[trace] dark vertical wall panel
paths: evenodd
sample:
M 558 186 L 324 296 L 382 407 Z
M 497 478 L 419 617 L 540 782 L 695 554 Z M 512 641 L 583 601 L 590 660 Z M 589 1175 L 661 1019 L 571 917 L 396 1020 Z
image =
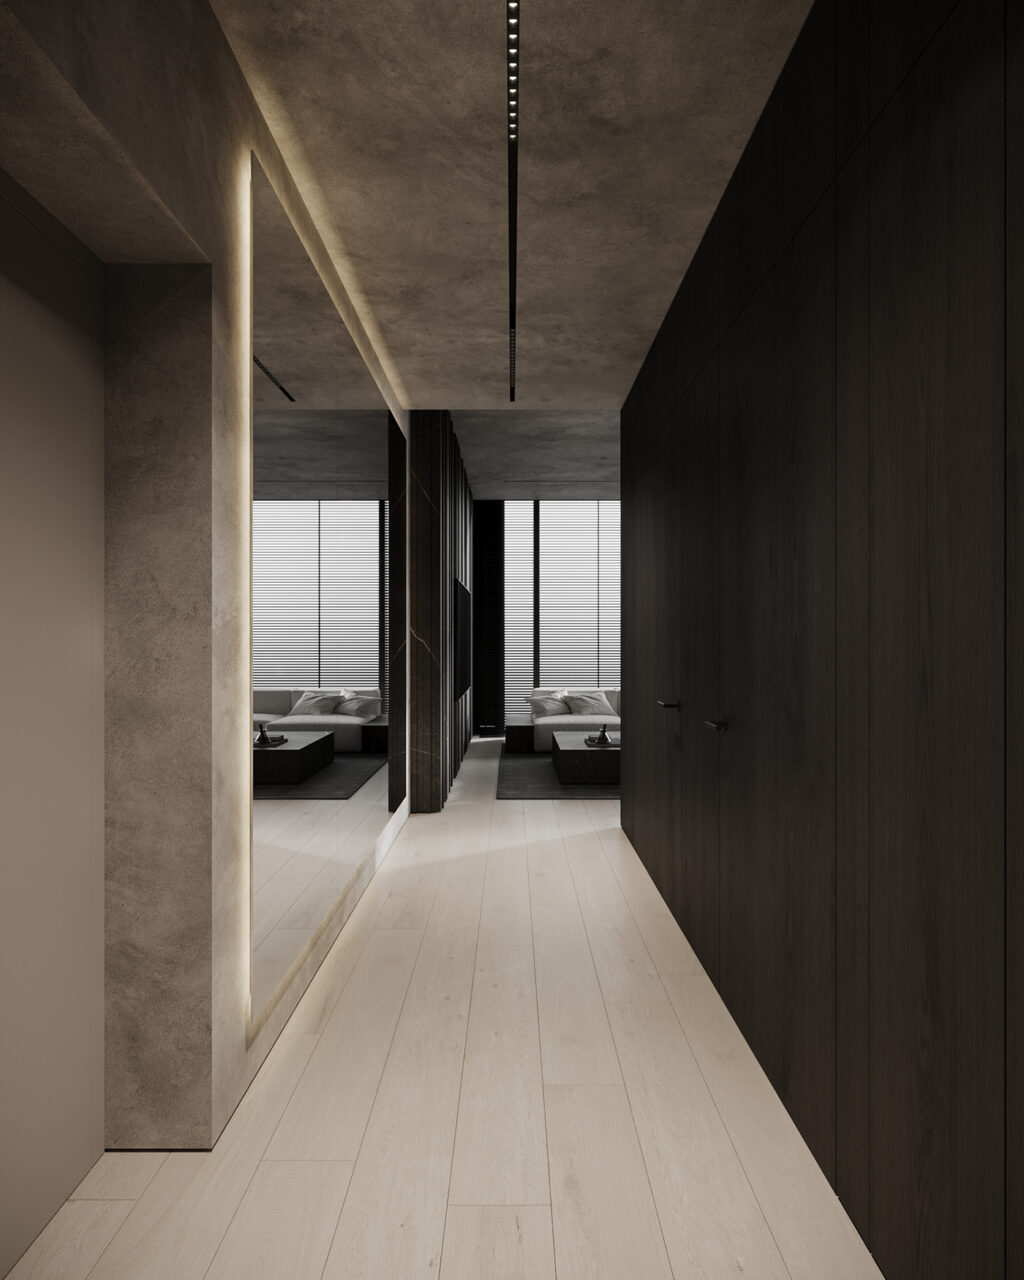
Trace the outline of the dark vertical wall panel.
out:
M 997 0 L 900 0 L 895 4 L 818 1 L 623 409 L 624 701 L 623 823 L 889 1279 L 1024 1275 L 1024 1016 L 1022 1006 L 1024 614 L 1020 596 L 1024 477 L 1024 171 L 1024 7 Z M 664 569 L 668 591 L 679 585 L 680 740 L 662 745 L 652 673 L 673 638 L 659 629 L 664 598 L 646 578 L 678 553 L 681 570 Z M 705 704 L 731 723 L 706 757 L 687 736 Z M 721 788 L 717 834 L 702 798 Z M 647 760 L 655 743 L 681 776 Z M 710 584 L 721 584 L 720 609 L 707 605 Z M 678 835 L 665 822 L 678 806 Z
M 408 493 L 409 549 L 409 771 L 410 805 L 412 813 L 440 808 L 441 696 L 442 671 L 439 659 L 441 606 L 442 539 L 440 503 L 441 475 L 440 420 L 442 415 L 425 411 L 410 413 Z
M 719 358 L 715 356 L 685 394 L 679 414 L 680 458 L 676 476 L 667 473 L 661 482 L 680 523 L 681 670 L 680 674 L 679 777 L 673 781 L 679 792 L 680 824 L 675 836 L 681 862 L 682 897 L 676 915 L 713 981 L 719 978 L 719 771 L 722 734 L 708 729 L 706 722 L 721 720 L 720 679 L 718 513 L 719 427 Z
M 871 112 L 870 91 L 870 60 L 871 6 L 863 0 L 836 0 L 836 92 L 835 96 L 836 166 L 842 168 L 869 128 Z
M 474 502 L 472 531 L 473 545 L 473 706 L 474 732 L 483 736 L 500 736 L 505 726 L 504 690 L 504 502 L 496 500 Z
M 639 520 L 643 491 L 647 483 L 640 470 L 641 451 L 640 420 L 644 389 L 638 381 L 621 413 L 620 426 L 620 498 L 623 517 L 621 529 L 621 681 L 620 705 L 623 724 L 632 723 L 641 735 L 650 718 L 641 715 L 636 690 L 642 668 L 643 637 L 640 628 L 648 624 L 651 616 L 649 602 L 640 613 L 641 564 L 645 551 L 640 542 Z M 637 825 L 643 818 L 642 781 L 638 758 L 626 743 L 621 764 L 621 787 L 620 820 L 622 828 L 637 850 L 644 850 L 645 863 L 649 863 L 645 835 Z
M 908 70 L 920 56 L 955 6 L 957 0 L 902 0 L 895 4 L 890 0 L 868 0 L 870 35 L 870 101 L 872 118 L 876 118 L 896 91 Z
M 1006 885 L 1006 1060 L 1007 1276 L 1012 1280 L 1024 1279 L 1024 1104 L 1024 849 L 1024 5 L 1016 4 L 1007 8 L 1007 141 L 1006 239 L 1007 255 L 1007 403 L 1006 410 L 1007 520 L 1007 630 Z
M 407 441 L 394 418 L 388 415 L 389 567 L 387 590 L 389 594 L 388 661 L 389 668 L 388 761 L 388 808 L 394 812 L 406 797 L 407 748 L 407 588 Z
M 961 3 L 881 116 L 871 134 L 871 359 L 870 758 L 871 918 L 871 1222 L 873 1247 L 884 1272 L 893 1276 L 998 1275 L 1003 1265 L 1003 1138 L 1004 619 L 1003 10 L 994 0 Z
M 722 738 L 720 991 L 826 1174 L 834 1176 L 835 1101 L 834 980 L 835 523 L 834 518 L 834 212 L 831 195 L 822 200 L 721 347 L 721 669 L 723 713 L 730 726 Z
M 720 286 L 724 294 L 723 310 L 726 323 L 734 322 L 835 176 L 835 0 L 819 0 L 812 9 L 724 195 L 721 208 L 722 257 Z
M 410 583 L 409 634 L 410 656 L 410 811 L 427 812 L 442 808 L 471 736 L 472 689 L 456 701 L 454 694 L 455 639 L 453 621 L 453 585 L 456 578 L 470 589 L 472 568 L 472 498 L 448 411 L 412 411 L 410 415 L 408 518 L 410 529 L 409 569 Z
M 836 970 L 837 1008 L 836 1048 L 837 1140 L 836 1188 L 857 1228 L 866 1236 L 869 1224 L 869 979 L 868 975 L 869 911 L 869 794 L 868 771 L 870 723 L 868 713 L 869 665 L 868 552 L 869 480 L 869 266 L 870 260 L 869 149 L 863 144 L 838 177 L 836 224 L 836 593 L 836 683 Z
M 623 617 L 633 608 L 645 623 L 640 635 L 626 633 L 632 677 L 623 684 L 624 764 L 633 803 L 624 821 L 633 826 L 638 844 L 648 850 L 647 867 L 656 885 L 675 915 L 679 915 L 682 893 L 679 835 L 680 731 L 678 707 L 662 708 L 657 702 L 679 703 L 681 614 L 678 505 L 673 499 L 673 487 L 679 470 L 680 434 L 672 418 L 638 449 L 630 468 L 628 486 L 640 495 L 623 574 L 631 592 Z M 630 733 L 630 726 L 642 726 L 642 731 Z

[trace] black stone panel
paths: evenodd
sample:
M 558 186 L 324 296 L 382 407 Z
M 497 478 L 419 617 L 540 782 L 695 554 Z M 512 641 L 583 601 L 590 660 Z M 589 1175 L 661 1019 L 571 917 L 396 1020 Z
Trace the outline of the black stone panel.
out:
M 410 415 L 409 524 L 410 632 L 410 811 L 429 812 L 442 809 L 471 737 L 472 687 L 459 698 L 455 698 L 454 580 L 470 589 L 472 569 L 472 497 L 448 411 L 414 411 Z
M 389 577 L 387 588 L 389 595 L 388 657 L 389 673 L 389 707 L 387 743 L 388 759 L 388 807 L 393 813 L 406 797 L 407 748 L 406 743 L 407 717 L 407 659 L 408 655 L 407 594 L 407 441 L 397 422 L 389 415 L 388 431 L 389 549 Z
M 473 502 L 473 673 L 473 730 L 479 736 L 501 736 L 505 728 L 504 693 L 504 502 L 499 500 Z

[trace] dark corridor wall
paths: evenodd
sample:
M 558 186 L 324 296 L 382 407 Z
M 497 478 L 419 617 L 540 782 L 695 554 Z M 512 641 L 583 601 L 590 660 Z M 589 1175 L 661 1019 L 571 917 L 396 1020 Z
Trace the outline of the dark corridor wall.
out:
M 888 1279 L 1021 1275 L 1021 812 L 1021 613 L 1022 65 L 1020 8 L 1002 1 L 818 0 L 622 411 L 624 636 L 623 825 Z

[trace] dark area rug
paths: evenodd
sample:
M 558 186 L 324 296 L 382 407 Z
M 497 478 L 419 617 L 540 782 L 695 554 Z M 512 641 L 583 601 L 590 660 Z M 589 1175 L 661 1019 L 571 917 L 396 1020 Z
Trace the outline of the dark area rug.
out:
M 348 799 L 380 769 L 387 763 L 387 754 L 336 753 L 333 763 L 318 771 L 304 782 L 292 785 L 263 785 L 253 786 L 254 799 Z
M 564 785 L 557 778 L 550 753 L 522 754 L 507 754 L 503 748 L 499 766 L 496 799 L 575 799 L 579 800 L 620 798 L 620 787 L 616 785 Z

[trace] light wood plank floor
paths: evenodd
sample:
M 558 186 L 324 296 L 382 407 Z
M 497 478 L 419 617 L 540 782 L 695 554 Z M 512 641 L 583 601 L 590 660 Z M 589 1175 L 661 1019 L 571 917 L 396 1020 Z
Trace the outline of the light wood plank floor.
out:
M 263 1008 L 334 904 L 349 890 L 373 854 L 375 842 L 387 821 L 387 768 L 381 768 L 348 800 L 255 799 L 253 803 L 252 906 L 252 1008 L 255 1015 Z
M 880 1275 L 619 828 L 617 802 L 494 800 L 498 744 L 474 741 L 444 813 L 410 818 L 212 1153 L 106 1154 L 16 1267 L 12 1278 L 151 1280 L 342 1280 L 515 1280 L 711 1280 L 731 1276 L 769 1280 L 877 1280 Z M 311 842 L 321 830 L 313 816 L 293 814 Z

